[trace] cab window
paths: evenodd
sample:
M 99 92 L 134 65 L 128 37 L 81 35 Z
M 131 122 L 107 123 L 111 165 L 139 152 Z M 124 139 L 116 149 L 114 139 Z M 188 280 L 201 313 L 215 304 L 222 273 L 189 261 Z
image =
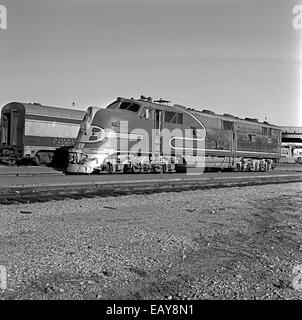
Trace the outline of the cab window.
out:
M 183 122 L 183 114 L 182 113 L 178 113 L 178 124 L 181 124 L 182 126 Z
M 152 120 L 153 118 L 153 110 L 148 108 L 144 108 L 142 113 L 141 116 L 144 119 L 148 119 Z
M 165 122 L 168 123 L 183 124 L 183 114 L 181 113 L 177 113 L 173 112 L 165 111 Z
M 127 102 L 122 102 L 119 108 L 119 109 L 126 110 L 134 112 L 138 112 L 138 111 L 140 107 L 138 104 Z
M 177 113 L 166 111 L 165 114 L 165 122 L 168 123 L 176 123 L 176 119 Z

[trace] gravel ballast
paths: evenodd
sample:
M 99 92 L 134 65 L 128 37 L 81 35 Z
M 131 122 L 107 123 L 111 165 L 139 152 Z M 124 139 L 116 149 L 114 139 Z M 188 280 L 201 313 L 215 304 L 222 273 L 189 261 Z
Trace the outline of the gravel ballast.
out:
M 5 299 L 230 299 L 302 299 L 302 291 L 293 286 L 293 268 L 302 264 L 302 183 L 290 183 L 288 184 L 228 188 L 167 193 L 73 200 L 53 201 L 43 203 L 0 205 L 0 265 L 5 266 L 7 273 L 7 288 L 0 291 L 0 298 Z

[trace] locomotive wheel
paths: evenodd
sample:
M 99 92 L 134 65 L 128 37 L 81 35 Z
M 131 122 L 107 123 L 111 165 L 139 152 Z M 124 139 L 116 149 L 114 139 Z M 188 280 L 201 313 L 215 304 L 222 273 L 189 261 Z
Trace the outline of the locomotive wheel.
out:
M 165 170 L 163 170 L 163 166 L 157 165 L 158 166 L 154 166 L 154 172 L 157 173 L 161 173 Z
M 41 166 L 41 160 L 39 155 L 37 154 L 36 154 L 33 159 L 33 161 L 37 166 Z
M 34 163 L 39 166 L 46 166 L 52 162 L 53 157 L 52 155 L 48 153 L 39 152 L 34 156 L 33 161 Z
M 107 164 L 107 169 L 110 174 L 114 173 L 113 172 L 113 166 L 109 161 Z
M 129 164 L 124 164 L 123 167 L 123 173 L 127 173 L 126 174 L 130 172 L 131 172 L 131 168 Z
M 141 166 L 141 164 L 139 163 L 134 163 L 132 166 L 132 172 L 135 173 L 140 173 L 142 169 Z
M 240 170 L 240 164 L 238 163 L 236 163 L 233 169 L 234 172 L 239 172 Z

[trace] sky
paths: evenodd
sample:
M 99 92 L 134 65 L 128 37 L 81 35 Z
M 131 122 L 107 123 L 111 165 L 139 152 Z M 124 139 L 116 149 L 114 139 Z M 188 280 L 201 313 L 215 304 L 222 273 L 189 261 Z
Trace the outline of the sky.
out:
M 118 97 L 139 98 L 142 94 L 156 99 L 161 98 L 196 109 L 208 109 L 220 114 L 227 113 L 242 117 L 258 118 L 277 125 L 292 126 L 302 126 L 302 96 L 301 91 L 302 63 L 302 30 L 293 28 L 294 6 L 302 4 L 299 0 L 27 0 L 0 0 L 7 10 L 7 30 L 0 30 L 0 107 L 11 101 L 38 102 L 42 104 L 72 108 L 73 101 L 77 109 L 85 110 L 90 106 L 104 107 Z

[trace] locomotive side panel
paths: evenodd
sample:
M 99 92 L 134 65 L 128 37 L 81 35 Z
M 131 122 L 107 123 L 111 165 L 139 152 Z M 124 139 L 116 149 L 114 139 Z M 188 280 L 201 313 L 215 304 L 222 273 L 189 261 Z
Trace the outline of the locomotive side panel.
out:
M 205 156 L 230 156 L 232 152 L 232 129 L 233 127 L 231 122 L 228 127 L 225 122 L 218 117 L 208 117 L 204 116 L 200 118 L 206 129 L 205 152 Z
M 237 141 L 237 151 L 238 155 L 247 157 L 260 158 L 267 157 L 271 158 L 276 159 L 280 157 L 280 150 L 279 146 L 280 142 L 280 137 L 278 129 L 267 126 L 260 123 L 256 124 L 242 123 L 238 123 L 236 127 Z

